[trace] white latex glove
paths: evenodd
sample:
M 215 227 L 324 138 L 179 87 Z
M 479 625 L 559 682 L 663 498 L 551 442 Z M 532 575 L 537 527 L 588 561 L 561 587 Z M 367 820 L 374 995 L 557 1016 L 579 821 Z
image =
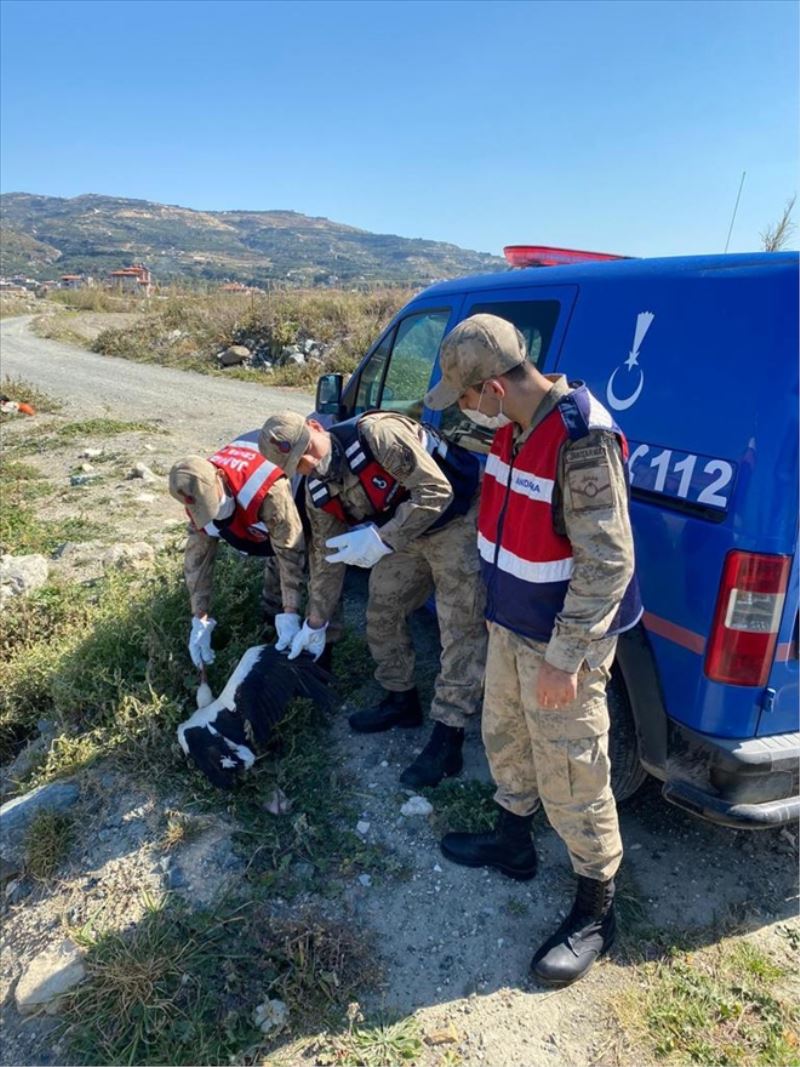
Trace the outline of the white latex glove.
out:
M 377 527 L 372 523 L 343 534 L 326 540 L 326 547 L 333 550 L 333 554 L 325 556 L 326 561 L 330 563 L 342 563 L 371 569 L 382 557 L 391 553 L 392 549 L 381 540 Z
M 316 661 L 325 649 L 327 622 L 317 629 L 311 628 L 306 620 L 302 627 L 292 640 L 291 648 L 288 658 L 291 660 L 298 657 L 301 652 L 305 651 L 312 655 Z
M 299 614 L 293 613 L 280 613 L 275 615 L 275 627 L 278 639 L 274 646 L 277 651 L 284 651 L 289 648 L 301 628 L 301 618 Z
M 204 663 L 209 664 L 214 663 L 215 655 L 211 645 L 211 634 L 217 621 L 210 617 L 203 619 L 193 617 L 188 647 L 189 653 L 195 666 L 200 669 Z

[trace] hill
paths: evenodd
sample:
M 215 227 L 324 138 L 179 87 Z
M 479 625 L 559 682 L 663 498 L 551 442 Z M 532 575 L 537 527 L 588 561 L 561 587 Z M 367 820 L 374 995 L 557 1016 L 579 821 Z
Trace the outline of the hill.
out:
M 2 271 L 5 275 L 22 272 L 41 279 L 57 274 L 76 272 L 99 276 L 137 260 L 149 266 L 157 280 L 238 281 L 255 285 L 278 281 L 297 286 L 387 284 L 416 286 L 463 274 L 499 270 L 505 266 L 503 259 L 440 242 L 373 233 L 325 219 L 287 211 L 236 211 L 208 212 L 152 202 L 89 194 L 68 199 L 9 192 L 0 196 L 2 219 Z

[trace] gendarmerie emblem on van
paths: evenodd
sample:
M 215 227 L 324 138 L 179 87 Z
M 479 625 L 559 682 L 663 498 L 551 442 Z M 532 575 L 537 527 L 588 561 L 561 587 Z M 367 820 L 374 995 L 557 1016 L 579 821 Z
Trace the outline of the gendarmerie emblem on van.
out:
M 645 311 L 638 314 L 636 324 L 632 348 L 626 360 L 614 370 L 609 379 L 606 391 L 606 398 L 609 405 L 613 410 L 622 411 L 628 409 L 635 403 L 642 391 L 644 384 L 644 373 L 638 362 L 641 345 L 655 317 L 654 313 Z M 635 370 L 637 374 L 635 387 L 625 395 L 619 396 L 614 390 L 615 377 L 624 365 L 628 370 L 628 381 L 631 385 L 635 379 L 629 377 L 631 372 Z

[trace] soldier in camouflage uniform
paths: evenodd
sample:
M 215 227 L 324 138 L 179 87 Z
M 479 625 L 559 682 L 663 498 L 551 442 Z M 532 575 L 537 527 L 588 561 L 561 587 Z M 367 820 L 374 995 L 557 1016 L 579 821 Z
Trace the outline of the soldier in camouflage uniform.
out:
M 566 921 L 537 951 L 531 965 L 536 978 L 553 985 L 565 985 L 581 977 L 614 940 L 614 877 L 623 856 L 615 803 L 609 783 L 607 686 L 618 634 L 636 623 L 641 615 L 629 514 L 625 438 L 608 413 L 581 383 L 569 384 L 562 375 L 544 376 L 528 361 L 524 338 L 512 324 L 493 315 L 478 314 L 461 322 L 444 340 L 440 355 L 442 380 L 425 399 L 432 410 L 456 403 L 476 423 L 495 431 L 482 488 L 478 530 L 479 550 L 487 594 L 489 637 L 482 735 L 495 784 L 499 813 L 495 830 L 485 834 L 450 833 L 441 840 L 447 858 L 467 866 L 492 866 L 519 880 L 534 877 L 537 857 L 531 837 L 531 820 L 540 803 L 565 844 L 578 879 L 576 901 Z
M 431 711 L 435 729 L 423 752 L 401 776 L 401 782 L 415 789 L 461 771 L 464 724 L 480 707 L 486 642 L 482 590 L 475 539 L 479 466 L 475 457 L 456 446 L 449 446 L 430 430 L 408 418 L 389 412 L 372 412 L 325 430 L 319 423 L 289 413 L 266 420 L 260 439 L 261 453 L 286 471 L 307 474 L 307 511 L 311 527 L 308 617 L 295 646 L 314 652 L 325 645 L 325 629 L 341 596 L 346 563 L 371 568 L 367 614 L 367 638 L 385 696 L 378 706 L 356 712 L 349 720 L 354 731 L 369 732 L 421 725 L 423 719 L 414 678 L 415 658 L 407 618 L 435 592 L 442 648 Z
M 190 656 L 198 668 L 214 659 L 210 636 L 216 622 L 210 615 L 213 569 L 220 538 L 227 541 L 240 552 L 265 558 L 262 604 L 266 620 L 275 624 L 279 649 L 286 649 L 300 628 L 305 550 L 301 521 L 293 498 L 291 484 L 281 471 L 265 461 L 257 450 L 257 430 L 242 436 L 210 457 L 188 456 L 174 465 L 169 476 L 170 494 L 184 505 L 190 520 L 184 559 L 184 571 L 193 616 L 189 644 Z

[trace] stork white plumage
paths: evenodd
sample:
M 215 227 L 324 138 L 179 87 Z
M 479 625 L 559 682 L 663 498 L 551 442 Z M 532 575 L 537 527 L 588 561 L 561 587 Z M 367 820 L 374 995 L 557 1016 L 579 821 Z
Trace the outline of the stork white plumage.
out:
M 199 707 L 193 715 L 178 726 L 177 733 L 181 748 L 215 786 L 224 789 L 233 789 L 238 773 L 249 769 L 266 746 L 272 731 L 293 698 L 306 697 L 325 706 L 330 703 L 331 695 L 327 685 L 332 676 L 306 655 L 291 661 L 271 645 L 252 646 L 244 653 L 219 697 L 215 700 L 206 682 L 198 690 L 198 701 L 211 697 L 211 702 Z

